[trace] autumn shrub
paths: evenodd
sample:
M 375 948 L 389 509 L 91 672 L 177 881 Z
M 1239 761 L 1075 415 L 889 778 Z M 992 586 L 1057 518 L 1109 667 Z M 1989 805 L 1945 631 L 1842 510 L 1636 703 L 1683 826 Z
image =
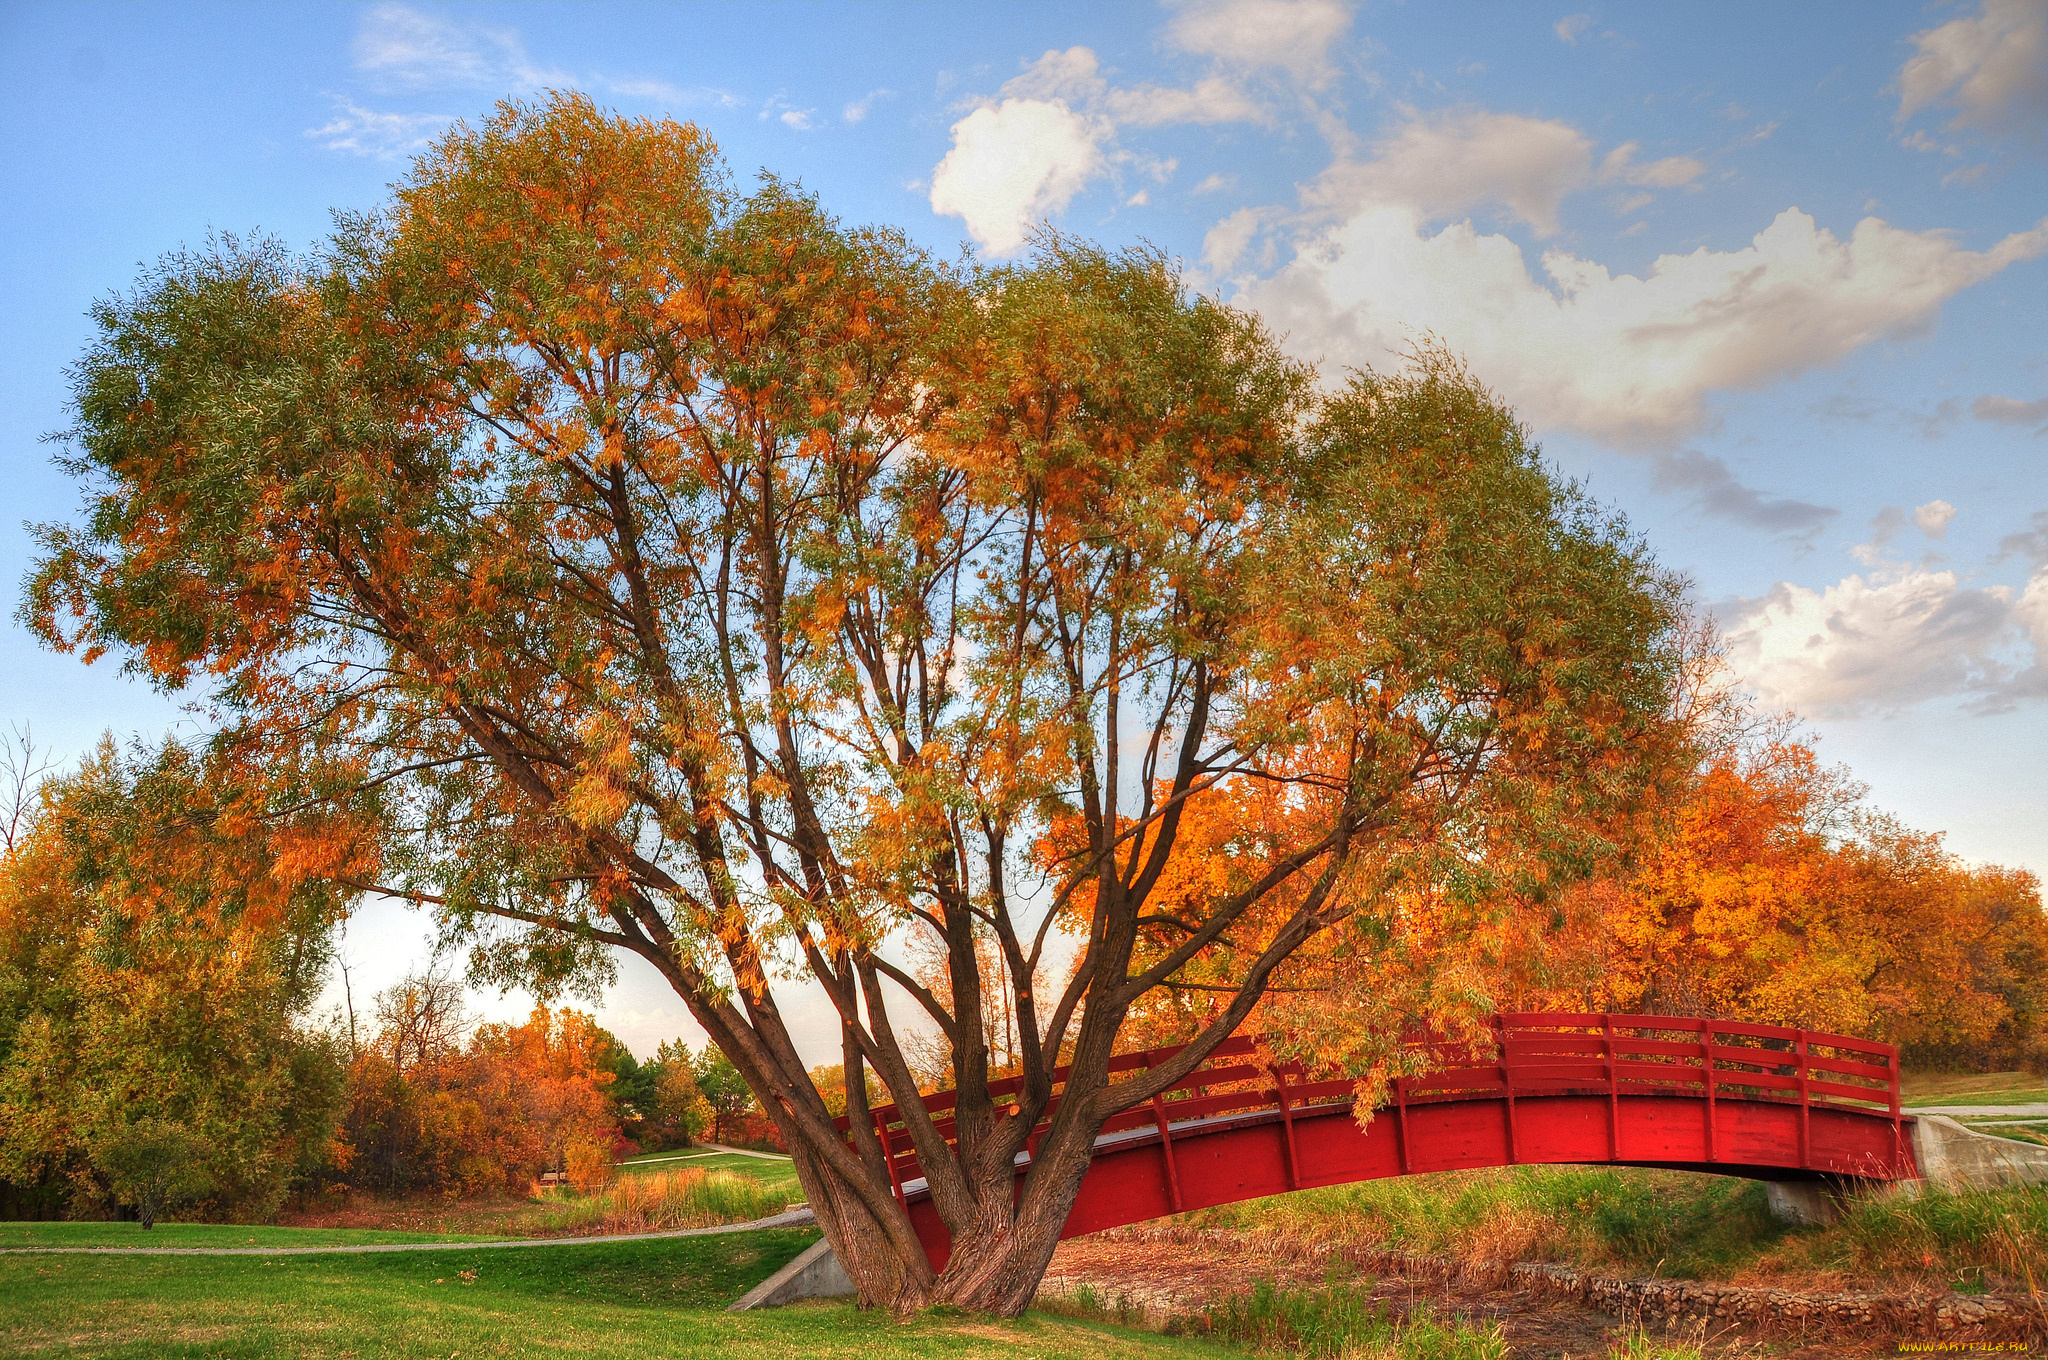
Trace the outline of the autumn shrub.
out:
M 485 1024 L 469 1032 L 459 1014 L 452 1014 L 445 979 L 409 978 L 378 997 L 379 1027 L 349 1068 L 349 1103 L 344 1125 L 346 1171 L 336 1173 L 354 1188 L 401 1194 L 426 1190 L 471 1194 L 519 1189 L 546 1171 L 566 1169 L 590 1190 L 602 1186 L 618 1146 L 618 1112 L 609 1096 L 613 1039 L 587 1015 L 573 1010 L 537 1008 L 523 1025 Z
M 203 1141 L 176 1121 L 144 1119 L 118 1126 L 104 1135 L 91 1152 L 93 1163 L 107 1181 L 115 1202 L 134 1209 L 142 1229 L 150 1230 L 165 1208 L 205 1195 L 213 1186 L 206 1168 L 209 1150 Z
M 613 1168 L 612 1149 L 605 1143 L 585 1135 L 570 1139 L 566 1149 L 565 1168 L 570 1185 L 580 1192 L 589 1193 L 602 1189 L 611 1179 Z

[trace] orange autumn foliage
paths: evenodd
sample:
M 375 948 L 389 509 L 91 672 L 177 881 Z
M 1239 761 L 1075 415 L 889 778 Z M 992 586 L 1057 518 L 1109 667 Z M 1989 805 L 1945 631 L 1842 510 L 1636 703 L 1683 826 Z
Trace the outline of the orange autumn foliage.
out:
M 1940 835 L 1914 832 L 1860 804 L 1862 791 L 1842 772 L 1823 767 L 1810 744 L 1786 737 L 1721 752 L 1641 818 L 1629 856 L 1558 892 L 1502 893 L 1483 905 L 1463 904 L 1442 884 L 1409 886 L 1366 926 L 1292 959 L 1247 1027 L 1293 1053 L 1372 1072 L 1392 1056 L 1376 1044 L 1419 1019 L 1453 1027 L 1490 1010 L 1591 1010 L 1716 1017 L 1857 1034 L 1898 1044 L 1914 1065 L 1992 1068 L 2048 1064 L 2048 925 L 2036 877 L 2024 871 L 1968 864 L 1946 850 Z M 1155 952 L 1174 942 L 1180 916 L 1200 918 L 1206 903 L 1255 877 L 1289 841 L 1286 798 L 1225 785 L 1190 801 L 1181 844 L 1157 891 L 1148 937 Z M 1141 1011 L 1131 1046 L 1183 1042 L 1221 1009 L 1212 981 L 1229 976 L 1260 941 L 1256 916 L 1246 931 L 1199 956 Z
M 1943 848 L 1941 835 L 1914 832 L 1858 804 L 1860 793 L 1840 772 L 1823 769 L 1809 745 L 1782 740 L 1715 760 L 1655 827 L 1632 872 L 1598 878 L 1573 897 L 1570 924 L 1547 949 L 1551 985 L 1528 985 L 1527 996 L 1606 1009 L 1709 1015 L 1859 1034 L 1899 1044 L 1917 1062 L 2009 1065 L 2048 1058 L 2048 927 L 2036 878 L 2023 871 L 1967 864 Z
M 410 1043 L 408 1027 L 387 1021 L 374 1042 L 357 1055 L 349 1070 L 350 1103 L 335 1169 L 357 1188 L 397 1191 L 453 1189 L 471 1193 L 523 1189 L 544 1171 L 562 1169 L 574 1158 L 587 1174 L 595 1155 L 608 1159 L 617 1141 L 617 1118 L 606 1092 L 614 1077 L 601 1065 L 609 1039 L 589 1016 L 574 1010 L 537 1007 L 524 1025 L 482 1024 L 463 1044 L 452 1033 L 437 1043 Z

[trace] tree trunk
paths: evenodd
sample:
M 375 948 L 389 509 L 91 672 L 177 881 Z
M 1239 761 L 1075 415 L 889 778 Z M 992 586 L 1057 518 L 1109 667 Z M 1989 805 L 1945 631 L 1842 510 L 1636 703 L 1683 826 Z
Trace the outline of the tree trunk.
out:
M 905 1316 L 933 1306 L 950 1305 L 1003 1317 L 1016 1316 L 1028 1308 L 1054 1252 L 1088 1166 L 1094 1130 L 1073 1128 L 1053 1148 L 1050 1136 L 1033 1165 L 1020 1196 L 1014 1169 L 999 1164 L 980 1174 L 965 1166 L 977 1211 L 972 1222 L 953 1225 L 952 1251 L 943 1270 L 935 1273 L 924 1256 L 908 1261 L 859 1193 L 807 1145 L 794 1129 L 786 1131 L 797 1173 L 826 1238 L 857 1289 L 858 1304 Z M 892 1199 L 891 1210 L 908 1222 L 907 1209 Z

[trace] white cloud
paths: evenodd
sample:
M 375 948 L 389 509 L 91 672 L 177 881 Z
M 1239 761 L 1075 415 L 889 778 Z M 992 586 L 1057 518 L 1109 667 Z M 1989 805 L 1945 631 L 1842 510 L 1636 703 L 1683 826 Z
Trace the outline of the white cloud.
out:
M 2031 528 L 2006 535 L 2001 538 L 1999 551 L 1995 560 L 2002 561 L 2011 556 L 2025 557 L 2035 571 L 2048 571 L 2048 511 L 2037 511 L 2030 518 Z
M 730 93 L 705 87 L 684 87 L 655 78 L 597 76 L 594 81 L 612 94 L 670 105 L 713 103 L 726 108 L 737 108 L 744 102 Z
M 797 131 L 812 131 L 817 125 L 814 119 L 815 110 L 788 109 L 780 113 L 777 119 L 786 126 Z
M 422 150 L 452 119 L 451 115 L 382 113 L 364 108 L 345 99 L 337 99 L 338 111 L 327 124 L 307 131 L 304 135 L 318 140 L 325 149 L 379 159 L 398 159 Z
M 1000 95 L 1005 98 L 1060 100 L 1105 116 L 1120 125 L 1148 127 L 1169 124 L 1214 124 L 1245 121 L 1264 122 L 1270 118 L 1266 109 L 1247 94 L 1235 80 L 1214 73 L 1187 89 L 1149 85 L 1117 89 L 1101 74 L 1098 54 L 1083 45 L 1063 50 L 1049 50 L 1001 87 Z
M 1893 566 L 1849 577 L 1818 591 L 1783 582 L 1759 600 L 1743 603 L 1725 623 L 1731 660 L 1768 703 L 1791 707 L 1812 718 L 1835 718 L 1894 712 L 1934 699 L 1967 695 L 1979 711 L 2001 711 L 2022 700 L 2048 697 L 2048 572 L 2036 573 L 2016 599 L 2010 587 L 1968 588 L 1951 572 Z
M 1145 85 L 1125 90 L 1110 90 L 1104 97 L 1105 110 L 1120 123 L 1136 126 L 1155 126 L 1167 124 L 1210 124 L 1269 121 L 1270 113 L 1233 81 L 1221 75 L 1207 76 L 1188 89 Z
M 353 43 L 356 68 L 388 84 L 418 87 L 493 87 L 521 92 L 573 86 L 577 83 L 567 74 L 538 65 L 529 56 L 517 30 L 460 24 L 398 4 L 381 4 L 368 10 Z
M 1430 211 L 1478 195 L 1483 182 L 1451 158 L 1436 183 L 1409 183 L 1425 163 L 1419 158 L 1391 178 L 1428 207 L 1376 194 L 1311 196 L 1318 213 L 1277 275 L 1244 283 L 1238 299 L 1259 309 L 1298 353 L 1340 364 L 1384 364 L 1426 330 L 1441 337 L 1540 426 L 1574 428 L 1621 447 L 1670 447 L 1707 423 L 1707 394 L 1723 389 L 1761 387 L 1839 360 L 1864 345 L 1928 328 L 1947 299 L 2018 261 L 2048 253 L 2048 220 L 1980 252 L 1962 249 L 1946 231 L 1913 232 L 1866 217 L 1844 241 L 1795 208 L 1786 210 L 1742 249 L 1659 256 L 1643 275 L 1614 274 L 1597 262 L 1555 248 L 1541 258 L 1546 281 L 1535 278 L 1518 243 L 1463 222 L 1431 230 Z M 1547 170 L 1502 169 L 1520 177 L 1492 190 L 1541 227 L 1581 163 L 1569 138 L 1554 133 Z M 1339 167 L 1343 186 L 1385 186 L 1368 165 Z
M 1179 9 L 1167 27 L 1167 40 L 1186 52 L 1209 56 L 1223 66 L 1244 69 L 1279 68 L 1311 87 L 1321 88 L 1335 76 L 1330 50 L 1352 24 L 1352 9 L 1333 0 L 1228 0 L 1224 3 L 1188 4 Z
M 1103 75 L 1096 52 L 1084 46 L 1046 51 L 1000 88 L 998 101 L 988 101 L 952 126 L 952 148 L 932 173 L 930 201 L 935 212 L 962 217 L 972 237 L 995 255 L 1020 251 L 1036 221 L 1064 210 L 1081 190 L 1100 176 L 1127 170 L 1165 184 L 1177 168 L 1177 160 L 1112 148 L 1120 126 L 1265 120 L 1266 111 L 1231 79 L 1214 74 L 1186 90 L 1149 85 L 1118 89 Z M 1213 175 L 1197 193 L 1224 183 Z M 1141 190 L 1127 205 L 1142 204 L 1149 196 Z
M 1235 187 L 1236 177 L 1213 172 L 1201 181 L 1190 191 L 1191 195 L 1204 195 L 1217 192 L 1223 192 Z
M 1642 164 L 1634 164 L 1633 157 L 1640 148 L 1638 142 L 1630 141 L 1616 148 L 1603 159 L 1599 174 L 1601 183 L 1621 183 L 1639 187 L 1662 188 L 1681 187 L 1695 182 L 1706 170 L 1705 163 L 1688 156 L 1669 157 Z
M 930 202 L 935 213 L 959 216 L 974 239 L 995 255 L 1010 255 L 1022 250 L 1032 226 L 1043 217 L 1062 211 L 1088 183 L 1105 172 L 1108 164 L 1103 145 L 1113 131 L 1105 121 L 1078 113 L 1062 100 L 1008 98 L 996 105 L 976 109 L 952 126 L 952 147 L 933 173 Z
M 1884 566 L 1884 551 L 1901 530 L 1906 522 L 1904 511 L 1896 506 L 1884 506 L 1870 519 L 1870 539 L 1865 544 L 1857 545 L 1849 549 L 1851 555 L 1866 566 L 1876 568 Z
M 1592 17 L 1589 13 L 1578 13 L 1563 17 L 1553 25 L 1553 29 L 1559 40 L 1571 45 L 1576 45 L 1579 38 L 1590 25 Z
M 1901 101 L 1897 117 L 1903 120 L 1936 103 L 1952 109 L 1951 127 L 1972 127 L 1991 132 L 2023 131 L 2039 139 L 2043 120 L 2048 117 L 2048 6 L 2037 0 L 1983 0 L 1979 13 L 1912 36 L 1917 51 L 1901 68 L 1898 79 Z
M 1207 265 L 1220 272 L 1230 271 L 1240 264 L 1262 223 L 1262 213 L 1256 208 L 1244 208 L 1236 211 L 1215 226 L 1205 235 L 1202 248 L 1202 258 Z
M 1916 508 L 1913 518 L 1916 525 L 1928 537 L 1938 539 L 1944 537 L 1950 523 L 1956 515 L 1956 508 L 1945 500 L 1937 499 Z
M 584 89 L 671 106 L 708 104 L 737 109 L 743 102 L 729 92 L 706 87 L 684 87 L 659 78 L 594 72 L 582 77 L 533 59 L 519 30 L 460 21 L 469 11 L 458 8 L 429 13 L 392 2 L 366 8 L 352 44 L 353 64 L 378 88 L 410 90 L 464 88 L 526 96 L 550 89 Z
M 864 121 L 875 104 L 884 99 L 893 98 L 896 92 L 891 89 L 880 88 L 871 91 L 858 100 L 847 103 L 842 109 L 842 118 L 849 123 L 858 123 Z
M 1000 93 L 1003 97 L 1031 100 L 1061 100 L 1075 104 L 1082 104 L 1101 97 L 1108 90 L 1108 82 L 1100 73 L 1099 57 L 1092 49 L 1079 45 L 1065 50 L 1050 49 L 1002 86 Z
M 1338 163 L 1310 193 L 1311 203 L 1339 208 L 1360 203 L 1397 204 L 1418 209 L 1428 218 L 1454 216 L 1488 204 L 1499 204 L 1546 236 L 1559 230 L 1558 213 L 1563 199 L 1591 182 L 1592 143 L 1568 124 L 1468 108 L 1448 110 L 1431 116 L 1413 116 L 1375 146 L 1372 161 Z

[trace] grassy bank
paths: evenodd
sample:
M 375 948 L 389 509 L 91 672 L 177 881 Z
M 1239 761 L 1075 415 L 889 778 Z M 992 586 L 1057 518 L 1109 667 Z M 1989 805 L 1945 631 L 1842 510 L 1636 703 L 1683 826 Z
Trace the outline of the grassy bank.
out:
M 698 1239 L 493 1252 L 461 1249 L 394 1255 L 245 1258 L 7 1256 L 0 1265 L 0 1356 L 67 1355 L 124 1359 L 375 1356 L 392 1360 L 547 1355 L 609 1360 L 652 1355 L 746 1360 L 800 1354 L 824 1360 L 846 1357 L 1128 1358 L 1220 1356 L 1230 1352 L 1198 1340 L 1165 1338 L 1078 1319 L 1032 1316 L 1014 1323 L 940 1315 L 905 1324 L 838 1303 L 743 1314 L 725 1314 L 723 1306 L 815 1239 L 806 1231 L 785 1230 Z
M 1762 1184 L 1715 1176 L 1642 1170 L 1525 1167 L 1406 1178 L 1326 1188 L 1196 1212 L 1177 1220 L 1190 1226 L 1230 1228 L 1469 1260 L 1567 1262 L 1620 1274 L 1730 1280 L 1811 1281 L 1814 1285 L 1921 1286 L 2030 1290 L 2048 1285 L 2048 1190 L 2020 1187 L 1983 1193 L 1860 1197 L 1849 1202 L 1841 1222 L 1825 1228 L 1790 1229 L 1771 1219 Z
M 1660 1272 L 1681 1277 L 1717 1273 L 1753 1260 L 1783 1239 L 1786 1231 L 1769 1216 L 1762 1185 L 1713 1176 L 1627 1170 L 1527 1167 L 1409 1177 L 1318 1189 L 1199 1211 L 1178 1220 L 1193 1226 L 1272 1232 L 1312 1241 L 1341 1240 L 1374 1248 L 1464 1259 L 1566 1261 L 1632 1273 Z
M 1193 1316 L 1172 1319 L 1167 1334 L 1197 1336 L 1253 1353 L 1345 1358 L 1349 1360 L 1506 1360 L 1512 1353 L 1498 1324 L 1477 1322 L 1455 1315 L 1440 1317 L 1427 1308 L 1397 1318 L 1371 1296 L 1371 1281 L 1332 1282 L 1318 1288 L 1288 1288 L 1260 1279 L 1244 1292 L 1224 1299 Z M 1148 1319 L 1085 1288 L 1045 1306 L 1061 1315 L 1142 1326 Z

